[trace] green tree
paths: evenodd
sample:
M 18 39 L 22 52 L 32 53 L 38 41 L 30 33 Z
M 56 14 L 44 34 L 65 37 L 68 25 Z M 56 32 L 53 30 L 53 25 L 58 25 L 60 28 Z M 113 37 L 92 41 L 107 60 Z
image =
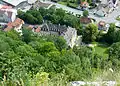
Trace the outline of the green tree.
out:
M 93 1 L 91 0 L 87 0 L 89 4 Z
M 6 33 L 6 36 L 11 38 L 15 40 L 20 40 L 20 34 L 18 32 L 13 29 L 11 30 Z
M 57 37 L 55 40 L 55 45 L 57 49 L 61 51 L 62 49 L 66 49 L 67 47 L 67 45 L 65 39 L 62 37 Z
M 120 59 L 120 52 L 119 54 L 120 50 L 120 42 L 116 42 L 118 43 L 114 43 L 109 49 L 109 55 L 110 57 L 114 57 L 118 59 Z
M 42 43 L 42 45 L 40 47 L 40 53 L 43 55 L 45 55 L 50 52 L 55 51 L 57 50 L 54 44 L 55 43 L 49 42 L 44 42 L 46 43 Z
M 20 10 L 17 11 L 18 15 L 17 16 L 22 19 L 25 17 L 22 15 L 26 14 L 22 11 Z
M 6 51 L 9 51 L 10 49 L 10 47 L 8 43 L 3 40 L 0 40 L 0 52 L 3 53 Z
M 89 16 L 89 12 L 86 10 L 84 10 L 83 13 L 83 17 L 88 17 Z
M 61 21 L 61 24 L 69 26 L 76 28 L 78 28 L 80 24 L 78 21 L 78 18 L 74 16 L 70 15 L 69 16 L 68 14 L 64 16 L 63 21 Z
M 22 20 L 25 20 L 27 23 L 32 24 L 37 24 L 37 18 L 35 18 L 32 14 L 28 13 L 25 13 L 24 17 L 25 15 L 25 19 Z
M 23 58 L 27 56 L 30 57 L 34 57 L 36 55 L 36 51 L 34 50 L 35 49 L 30 46 L 25 44 L 26 45 L 24 45 L 17 47 L 15 52 Z
M 80 65 L 82 69 L 82 72 L 81 77 L 82 77 L 86 78 L 85 77 L 88 79 L 89 79 L 90 76 L 91 77 L 92 73 L 91 69 L 92 65 L 92 63 L 91 62 L 94 55 L 91 50 L 92 49 L 87 48 L 89 47 L 84 46 L 80 46 L 78 47 L 74 47 L 73 50 L 75 53 L 75 54 L 79 56 L 81 63 L 81 65 Z M 89 77 L 88 77 L 85 76 L 89 76 Z
M 30 10 L 25 13 L 30 14 L 35 18 L 36 18 L 36 20 L 35 24 L 42 24 L 43 22 L 43 18 L 40 13 L 39 11 L 35 10 Z M 33 22 L 33 24 L 34 24 L 34 23 Z
M 113 37 L 113 42 L 120 42 L 120 30 L 116 31 L 115 30 Z
M 27 43 L 29 43 L 32 39 L 32 31 L 26 28 L 23 28 L 22 31 L 23 35 L 22 36 L 23 41 Z
M 91 42 L 95 41 L 98 33 L 98 28 L 96 24 L 91 23 L 87 25 L 83 33 L 83 41 L 86 42 Z
M 37 19 L 37 24 L 42 24 L 43 22 L 43 17 L 40 15 L 36 17 Z
M 62 19 L 65 15 L 65 10 L 61 9 L 56 9 L 55 14 L 61 17 Z
M 114 39 L 114 37 L 113 39 L 116 27 L 114 23 L 111 23 L 108 31 L 106 35 L 105 34 L 105 39 L 107 43 L 112 44 Z
M 43 17 L 44 18 L 47 13 L 47 9 L 46 9 L 42 7 L 40 7 L 39 10 L 40 13 Z
M 112 44 L 108 51 L 109 55 L 109 60 L 112 64 L 112 68 L 116 69 L 117 71 L 120 65 L 120 60 L 119 62 L 120 58 L 120 52 L 119 54 L 120 50 L 120 42 L 118 42 L 113 44 Z

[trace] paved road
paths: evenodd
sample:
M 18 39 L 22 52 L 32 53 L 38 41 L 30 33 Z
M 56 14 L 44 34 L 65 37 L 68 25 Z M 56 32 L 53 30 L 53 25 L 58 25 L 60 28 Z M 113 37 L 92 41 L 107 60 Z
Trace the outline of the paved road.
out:
M 110 23 L 117 22 L 116 18 L 119 14 L 120 16 L 120 7 L 119 5 L 118 9 L 117 9 L 110 14 L 106 17 L 98 17 L 92 14 L 89 15 L 90 18 L 92 18 L 96 19 L 97 22 L 102 21 L 106 21 L 104 22 Z M 82 15 L 82 12 L 84 12 L 73 8 L 68 7 L 64 5 L 53 2 L 49 1 L 44 1 L 44 3 L 49 3 L 55 5 L 56 5 L 57 8 L 61 8 L 69 12 L 73 12 L 73 14 L 78 14 Z

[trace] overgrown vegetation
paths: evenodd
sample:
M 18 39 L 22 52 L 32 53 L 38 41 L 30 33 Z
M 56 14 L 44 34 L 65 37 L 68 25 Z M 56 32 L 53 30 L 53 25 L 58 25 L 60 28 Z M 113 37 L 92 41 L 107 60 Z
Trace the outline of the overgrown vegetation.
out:
M 113 44 L 108 51 L 108 57 L 104 57 L 99 54 L 95 53 L 94 53 L 92 49 L 85 46 L 74 47 L 73 49 L 68 49 L 66 43 L 64 39 L 60 37 L 50 36 L 51 35 L 45 36 L 39 36 L 24 28 L 23 31 L 23 35 L 19 37 L 19 34 L 13 30 L 8 32 L 4 32 L 0 31 L 0 79 L 1 85 L 8 86 L 33 86 L 37 86 L 48 83 L 49 84 L 51 83 L 52 85 L 46 85 L 49 86 L 56 86 L 56 84 L 60 83 L 64 86 L 70 81 L 84 80 L 88 80 L 95 79 L 96 76 L 104 71 L 110 69 L 108 68 L 112 68 L 115 72 L 119 70 L 120 63 L 119 58 L 120 43 Z M 114 78 L 113 78 L 109 80 L 114 80 Z
M 98 31 L 98 27 L 95 24 L 91 23 L 87 25 L 82 29 L 78 18 L 68 13 L 65 13 L 65 11 L 61 9 L 54 9 L 52 8 L 48 9 L 40 8 L 38 12 L 38 10 L 30 10 L 25 13 L 20 11 L 18 13 L 18 17 L 22 18 L 24 21 L 30 24 L 40 24 L 44 22 L 50 22 L 54 24 L 59 24 L 73 27 L 77 29 L 79 34 L 83 34 L 83 41 L 86 43 L 93 43 L 94 41 L 96 45 L 94 48 L 87 47 L 85 43 L 85 45 L 81 45 L 77 47 L 76 46 L 72 49 L 68 48 L 66 42 L 62 37 L 49 35 L 44 36 L 44 35 L 40 36 L 36 34 L 25 28 L 21 29 L 23 30 L 23 34 L 21 37 L 16 31 L 12 30 L 8 32 L 6 32 L 0 31 L 0 85 L 7 86 L 38 86 L 42 85 L 51 86 L 67 86 L 67 84 L 71 81 L 76 81 L 81 80 L 86 81 L 86 80 L 90 81 L 95 80 L 99 78 L 99 80 L 112 80 L 119 81 L 120 79 L 119 74 L 120 60 L 120 53 L 119 55 L 120 49 L 120 30 L 116 31 L 116 28 L 114 24 L 110 24 L 110 27 L 107 33 L 108 34 L 102 34 L 102 33 Z M 84 12 L 84 16 L 87 17 L 88 15 L 88 11 Z M 109 47 L 105 45 L 108 43 Z M 112 75 L 110 70 L 109 69 L 113 70 L 112 71 Z M 95 42 L 96 40 L 98 43 Z

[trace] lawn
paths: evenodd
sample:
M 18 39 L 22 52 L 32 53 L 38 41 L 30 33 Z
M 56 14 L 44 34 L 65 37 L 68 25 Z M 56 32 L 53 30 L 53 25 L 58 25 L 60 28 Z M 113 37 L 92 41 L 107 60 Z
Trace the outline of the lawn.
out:
M 78 7 L 78 4 L 74 3 L 69 3 L 69 7 L 75 8 Z M 68 6 L 67 5 L 67 2 L 60 1 L 57 3 L 64 5 Z
M 63 5 L 67 5 L 67 2 L 59 1 L 58 3 Z
M 107 51 L 107 50 L 109 46 L 108 44 L 95 42 L 91 44 L 95 44 L 97 46 L 94 46 L 94 49 L 95 53 L 103 56 L 106 57 L 108 56 Z

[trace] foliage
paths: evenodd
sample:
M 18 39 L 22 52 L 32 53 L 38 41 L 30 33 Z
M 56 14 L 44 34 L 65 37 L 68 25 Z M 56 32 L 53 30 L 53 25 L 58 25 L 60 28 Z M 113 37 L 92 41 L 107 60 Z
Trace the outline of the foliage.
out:
M 106 69 L 109 67 L 115 69 L 119 68 L 120 64 L 119 57 L 119 43 L 113 44 L 109 50 L 108 51 L 109 57 L 104 57 L 99 54 L 99 55 L 94 53 L 92 49 L 87 47 L 88 46 L 81 46 L 75 47 L 72 49 L 68 49 L 66 45 L 66 41 L 61 37 L 55 37 L 50 35 L 44 36 L 35 35 L 35 34 L 31 32 L 30 33 L 28 29 L 24 28 L 23 35 L 18 37 L 18 33 L 13 31 L 8 32 L 4 32 L 0 31 L 0 80 L 0 84 L 4 85 L 5 86 L 11 85 L 12 86 L 34 86 L 36 83 L 36 86 L 49 84 L 49 86 L 56 86 L 59 84 L 63 85 L 61 86 L 66 86 L 68 81 L 83 80 L 89 80 L 101 71 Z
M 24 28 L 22 30 L 23 34 L 22 39 L 24 42 L 29 43 L 32 39 L 32 31 L 28 29 Z
M 120 52 L 119 54 L 120 50 L 120 42 L 118 42 L 113 44 L 112 44 L 108 51 L 109 53 L 109 58 L 112 64 L 112 67 L 115 67 L 116 71 L 118 67 L 119 69 L 120 63 L 119 61 L 120 57 Z
M 113 42 L 120 42 L 120 30 L 116 31 L 115 30 L 113 37 Z
M 83 11 L 83 16 L 86 17 L 90 16 L 89 15 L 89 12 L 86 10 Z
M 109 49 L 109 56 L 112 57 L 114 56 L 115 57 L 119 59 L 120 57 L 120 52 L 119 54 L 120 50 L 120 45 L 119 47 L 120 43 L 120 42 L 116 42 L 118 43 L 114 43 Z
M 107 57 L 108 56 L 107 51 L 107 50 L 109 46 L 108 44 L 104 43 L 96 43 L 92 45 L 96 45 L 94 47 L 95 50 L 94 50 L 96 54 L 100 55 L 104 57 Z
M 22 19 L 26 22 L 30 24 L 42 24 L 43 20 L 43 18 L 39 12 L 35 10 L 30 10 L 26 12 L 21 12 L 23 11 L 18 10 L 18 17 Z
M 21 11 L 18 11 L 18 17 L 24 20 L 26 23 L 31 24 L 42 24 L 44 19 L 45 23 L 46 21 L 49 22 L 53 23 L 54 24 L 59 24 L 63 25 L 70 26 L 77 29 L 78 30 L 82 29 L 81 28 L 79 18 L 78 18 L 75 16 L 74 16 L 71 14 L 66 13 L 65 10 L 52 8 L 46 9 L 41 7 L 41 8 L 38 9 L 40 10 L 30 10 L 25 13 Z
M 115 30 L 116 29 L 115 24 L 111 23 L 108 31 L 106 35 L 105 34 L 105 39 L 107 43 L 111 44 L 115 41 L 112 40 L 114 40 L 114 36 Z
M 98 29 L 97 25 L 96 25 L 92 23 L 91 23 L 87 25 L 84 31 L 83 36 L 83 41 L 86 42 L 91 42 L 95 41 L 98 33 Z
M 63 37 L 59 37 L 55 39 L 55 45 L 57 49 L 61 51 L 62 49 L 66 49 L 67 47 L 67 45 L 65 39 Z

